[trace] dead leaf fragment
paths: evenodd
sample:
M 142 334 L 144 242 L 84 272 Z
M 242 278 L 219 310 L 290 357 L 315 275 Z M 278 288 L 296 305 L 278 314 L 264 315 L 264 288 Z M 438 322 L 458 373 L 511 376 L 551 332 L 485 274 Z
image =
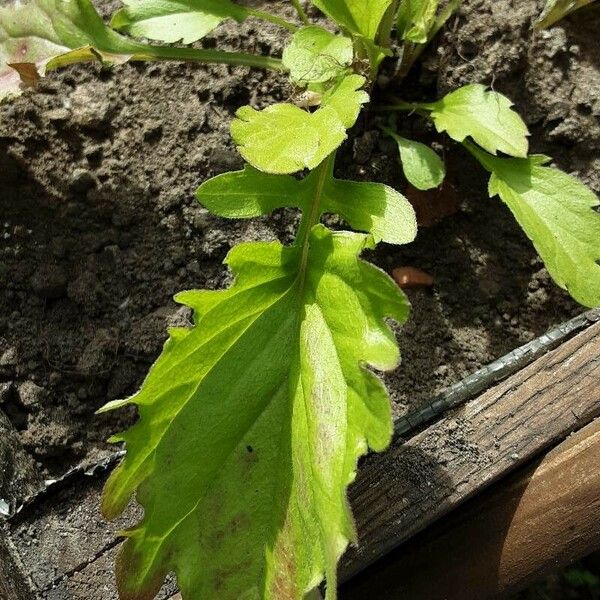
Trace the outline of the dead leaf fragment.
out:
M 433 277 L 425 272 L 417 268 L 408 266 L 393 268 L 392 275 L 398 286 L 403 289 L 425 287 L 430 287 L 433 285 L 434 281 Z
M 438 223 L 446 217 L 454 214 L 458 212 L 460 208 L 460 202 L 456 188 L 450 183 L 445 180 L 439 188 L 423 191 L 416 188 L 409 184 L 405 191 L 405 195 L 414 208 L 417 218 L 418 225 L 422 227 L 430 227 Z

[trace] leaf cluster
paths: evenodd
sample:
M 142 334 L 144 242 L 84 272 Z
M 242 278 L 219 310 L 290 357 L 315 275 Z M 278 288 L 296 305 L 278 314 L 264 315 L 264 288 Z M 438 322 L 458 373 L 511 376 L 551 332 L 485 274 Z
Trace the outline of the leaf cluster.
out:
M 311 0 L 331 23 L 311 24 L 299 0 L 292 0 L 298 23 L 230 0 L 127 0 L 106 25 L 88 0 L 33 0 L 0 9 L 0 97 L 13 95 L 48 71 L 77 61 L 181 60 L 264 67 L 286 72 L 295 91 L 290 100 L 262 108 L 240 107 L 231 126 L 232 138 L 247 164 L 243 170 L 220 175 L 200 185 L 196 198 L 213 213 L 227 218 L 254 218 L 285 207 L 302 215 L 294 244 L 254 242 L 237 245 L 225 259 L 235 278 L 232 287 L 221 291 L 193 290 L 177 294 L 176 300 L 194 310 L 194 328 L 170 330 L 169 339 L 138 393 L 127 399 L 109 403 L 103 411 L 135 404 L 141 418 L 132 428 L 112 439 L 126 444 L 127 456 L 107 482 L 102 509 L 109 519 L 120 515 L 133 495 L 144 508 L 144 518 L 127 533 L 116 571 L 122 597 L 137 600 L 154 597 L 167 574 L 174 571 L 185 600 L 212 598 L 280 600 L 305 597 L 326 580 L 326 599 L 336 598 L 336 563 L 356 534 L 345 491 L 354 478 L 358 458 L 369 449 L 382 451 L 391 441 L 392 425 L 388 394 L 375 372 L 396 368 L 400 354 L 387 319 L 405 322 L 410 304 L 388 275 L 361 259 L 361 253 L 381 242 L 406 245 L 418 233 L 414 211 L 402 193 L 380 183 L 347 181 L 334 177 L 335 156 L 369 98 L 382 59 L 396 53 L 402 75 L 460 4 L 458 0 Z M 508 98 L 477 83 L 460 88 L 435 101 L 412 103 L 393 96 L 385 108 L 393 118 L 381 128 L 397 143 L 399 160 L 407 181 L 422 191 L 440 186 L 446 175 L 442 157 L 430 146 L 399 134 L 398 118 L 426 118 L 442 134 L 462 145 L 490 172 L 489 195 L 501 197 L 535 246 L 555 281 L 585 306 L 600 305 L 600 217 L 597 197 L 575 178 L 547 165 L 549 158 L 529 154 L 528 129 Z M 190 47 L 227 20 L 241 22 L 249 18 L 270 22 L 292 33 L 281 58 Z M 336 213 L 353 231 L 330 231 L 320 221 L 325 213 Z

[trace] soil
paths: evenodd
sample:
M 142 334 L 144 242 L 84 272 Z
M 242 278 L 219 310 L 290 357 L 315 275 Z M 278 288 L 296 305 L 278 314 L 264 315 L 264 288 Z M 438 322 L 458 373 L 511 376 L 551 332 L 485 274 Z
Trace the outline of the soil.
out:
M 297 216 L 289 211 L 250 221 L 228 221 L 212 216 L 194 200 L 194 189 L 207 178 L 242 165 L 227 132 L 236 108 L 249 103 L 258 107 L 289 98 L 291 91 L 285 77 L 243 68 L 173 64 L 130 64 L 109 70 L 94 65 L 69 68 L 44 80 L 38 90 L 0 108 L 0 403 L 27 449 L 47 476 L 59 474 L 75 463 L 95 460 L 110 451 L 105 438 L 132 422 L 132 412 L 95 416 L 95 411 L 107 401 L 133 394 L 160 351 L 169 325 L 189 324 L 191 315 L 172 301 L 173 294 L 187 288 L 227 286 L 231 278 L 221 263 L 231 246 L 246 239 L 292 239 Z M 433 288 L 408 291 L 414 308 L 410 322 L 398 332 L 404 365 L 386 377 L 397 415 L 415 407 L 455 381 L 582 310 L 551 282 L 542 264 L 505 207 L 496 199 L 487 199 L 485 175 L 464 152 L 442 138 L 449 179 L 456 188 L 461 207 L 459 213 L 419 232 L 417 242 L 401 248 L 382 246 L 370 258 L 388 271 L 397 266 L 415 266 L 434 276 Z M 533 35 L 529 24 L 540 3 L 505 0 L 469 0 L 406 83 L 407 96 L 430 99 L 463 83 L 480 81 L 510 96 L 532 130 L 532 150 L 551 154 L 559 167 L 576 174 L 600 193 L 600 48 L 590 10 L 576 13 L 549 31 Z M 339 155 L 338 176 L 389 183 L 401 189 L 405 186 L 392 145 L 380 136 L 373 116 L 363 117 Z M 278 54 L 285 39 L 279 30 L 249 21 L 240 27 L 225 26 L 206 45 Z M 419 139 L 433 139 L 431 130 L 415 117 L 407 118 L 400 127 Z M 101 8 L 106 15 L 119 3 L 102 2 Z

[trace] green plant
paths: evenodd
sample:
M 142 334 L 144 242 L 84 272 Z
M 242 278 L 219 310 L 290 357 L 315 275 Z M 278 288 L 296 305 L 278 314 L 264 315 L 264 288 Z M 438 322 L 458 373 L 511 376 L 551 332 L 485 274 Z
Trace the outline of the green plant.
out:
M 596 1 L 594 0 L 547 0 L 546 4 L 541 14 L 534 24 L 536 29 L 543 29 L 551 26 L 569 14 Z
M 230 132 L 247 164 L 243 171 L 226 173 L 200 185 L 197 199 L 213 213 L 230 218 L 252 218 L 288 206 L 303 213 L 294 244 L 250 242 L 235 247 L 225 260 L 235 276 L 235 284 L 223 291 L 186 291 L 175 298 L 195 311 L 195 327 L 174 330 L 139 392 L 126 400 L 110 402 L 102 411 L 136 404 L 141 419 L 130 429 L 112 439 L 126 444 L 127 456 L 107 482 L 102 509 L 109 519 L 121 513 L 134 493 L 145 511 L 142 521 L 129 531 L 117 564 L 118 585 L 123 599 L 153 598 L 168 573 L 174 570 L 185 600 L 211 598 L 302 598 L 326 579 L 326 598 L 336 598 L 336 563 L 356 533 L 346 497 L 360 454 L 385 449 L 392 437 L 391 411 L 385 387 L 369 369 L 393 369 L 399 361 L 399 351 L 385 318 L 406 321 L 410 307 L 404 295 L 386 274 L 360 259 L 360 252 L 381 242 L 407 244 L 417 235 L 414 209 L 400 193 L 382 184 L 339 180 L 334 177 L 335 154 L 363 109 L 383 59 L 397 51 L 404 74 L 459 4 L 452 1 L 440 9 L 437 0 L 315 0 L 311 3 L 339 27 L 339 35 L 310 22 L 298 0 L 294 0 L 298 24 L 224 0 L 127 0 L 107 27 L 88 0 L 30 0 L 29 4 L 0 9 L 0 91 L 7 97 L 51 69 L 79 61 L 184 60 L 244 65 L 281 71 L 310 98 L 309 109 L 287 101 L 261 110 L 240 107 Z M 480 85 L 468 85 L 435 102 L 409 103 L 393 97 L 382 109 L 394 115 L 389 126 L 381 125 L 397 142 L 405 175 L 420 190 L 438 186 L 445 176 L 443 162 L 429 146 L 398 136 L 392 121 L 405 113 L 432 120 L 436 128 L 465 146 L 491 174 L 489 195 L 500 195 L 530 237 L 556 282 L 587 306 L 600 305 L 600 219 L 595 195 L 572 177 L 546 165 L 548 157 L 528 156 L 527 128 L 507 98 Z M 241 53 L 154 44 L 132 40 L 127 34 L 168 42 L 195 42 L 226 19 L 241 21 L 250 16 L 269 21 L 293 33 L 281 59 Z M 323 212 L 338 213 L 356 232 L 329 230 L 319 222 Z

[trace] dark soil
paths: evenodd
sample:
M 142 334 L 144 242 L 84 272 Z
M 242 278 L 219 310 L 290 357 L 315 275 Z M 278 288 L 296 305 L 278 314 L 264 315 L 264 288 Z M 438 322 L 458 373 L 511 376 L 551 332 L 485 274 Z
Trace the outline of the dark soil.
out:
M 214 218 L 193 199 L 194 189 L 207 178 L 243 165 L 229 138 L 228 127 L 236 108 L 247 103 L 259 106 L 288 98 L 291 91 L 284 77 L 247 69 L 218 66 L 131 64 L 105 71 L 96 66 L 74 67 L 46 79 L 38 90 L 0 108 L 0 402 L 27 449 L 48 473 L 57 475 L 76 462 L 95 459 L 110 449 L 104 439 L 132 421 L 131 412 L 98 417 L 93 412 L 106 402 L 133 393 L 160 351 L 168 325 L 190 323 L 190 313 L 170 300 L 177 291 L 197 287 L 215 288 L 229 284 L 229 275 L 221 262 L 232 245 L 246 239 L 291 239 L 296 217 L 285 210 L 269 218 L 240 222 Z M 448 141 L 442 139 L 451 181 L 456 185 L 461 203 L 460 213 L 420 232 L 417 242 L 403 248 L 381 247 L 372 258 L 387 270 L 404 264 L 420 268 L 434 276 L 434 289 L 409 292 L 414 308 L 412 319 L 398 334 L 404 365 L 386 377 L 398 414 L 418 405 L 449 384 L 582 310 L 552 283 L 532 247 L 500 201 L 487 199 L 485 176 L 472 160 Z M 596 192 L 600 191 L 600 84 L 597 30 L 586 11 L 576 14 L 548 32 L 533 36 L 529 26 L 537 3 L 505 0 L 470 0 L 409 80 L 407 89 L 416 97 L 429 98 L 465 82 L 482 81 L 512 97 L 531 128 L 533 149 L 551 154 L 562 169 L 579 174 Z M 392 146 L 378 135 L 372 116 L 363 119 L 340 155 L 337 175 L 404 185 Z M 209 44 L 278 54 L 284 39 L 279 30 L 249 21 L 240 28 L 226 26 Z M 416 118 L 407 119 L 401 127 L 426 140 L 432 133 Z

